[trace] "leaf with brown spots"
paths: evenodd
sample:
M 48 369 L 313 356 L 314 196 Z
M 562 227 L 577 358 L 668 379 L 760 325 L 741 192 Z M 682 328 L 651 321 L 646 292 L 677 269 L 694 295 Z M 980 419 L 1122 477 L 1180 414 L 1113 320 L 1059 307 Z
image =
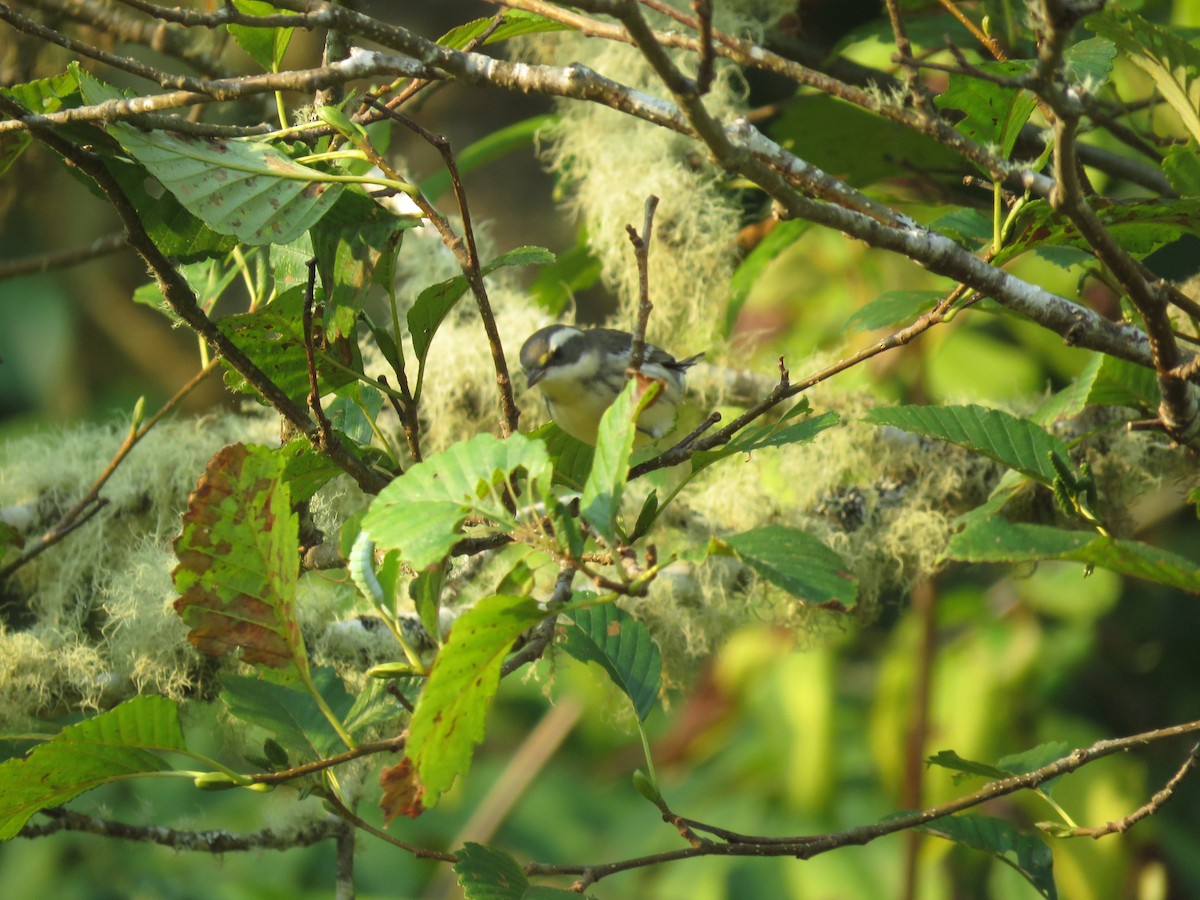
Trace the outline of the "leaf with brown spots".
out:
M 424 804 L 431 807 L 456 778 L 469 769 L 474 747 L 484 736 L 486 717 L 497 689 L 503 660 L 519 635 L 544 617 L 546 612 L 529 596 L 496 595 L 483 599 L 455 621 L 448 640 L 439 653 L 413 715 L 409 731 L 407 754 L 425 788 Z
M 307 657 L 293 608 L 298 577 L 298 522 L 290 507 L 289 491 L 281 479 L 286 460 L 266 448 L 233 443 L 213 456 L 191 497 L 183 521 L 183 530 L 173 546 L 179 562 L 172 575 L 180 595 L 174 607 L 190 628 L 189 641 L 207 655 L 218 656 L 240 650 L 243 661 L 275 668 L 294 666 L 302 677 L 307 673 Z

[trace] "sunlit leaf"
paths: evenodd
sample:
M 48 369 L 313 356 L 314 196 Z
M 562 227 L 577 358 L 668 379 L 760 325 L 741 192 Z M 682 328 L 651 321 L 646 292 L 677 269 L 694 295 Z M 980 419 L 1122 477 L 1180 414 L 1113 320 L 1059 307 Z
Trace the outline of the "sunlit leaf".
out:
M 1046 484 L 1053 484 L 1055 472 L 1049 461 L 1049 454 L 1054 453 L 1064 460 L 1070 459 L 1070 455 L 1065 445 L 1034 422 L 1001 411 L 973 405 L 963 406 L 906 406 L 872 409 L 866 416 L 867 421 L 954 443 L 981 454 Z
M 517 496 L 511 481 L 519 471 L 525 473 L 538 496 L 547 495 L 552 472 L 545 445 L 517 434 L 502 442 L 489 434 L 482 434 L 458 443 L 412 467 L 388 485 L 374 500 L 362 526 L 382 550 L 398 549 L 410 565 L 419 570 L 440 562 L 459 538 L 458 526 L 471 514 L 477 514 L 509 529 L 518 527 L 519 519 L 505 506 L 505 498 Z
M 294 29 L 279 27 L 257 27 L 230 23 L 226 27 L 237 43 L 264 69 L 270 71 L 277 71 L 291 39 Z M 263 0 L 233 0 L 234 7 L 242 14 L 257 16 L 271 16 L 281 14 L 273 5 Z
M 623 493 L 629 472 L 629 461 L 637 431 L 637 420 L 642 411 L 654 402 L 662 388 L 661 383 L 647 377 L 635 377 L 629 379 L 619 395 L 605 411 L 600 421 L 592 467 L 585 485 L 580 505 L 580 514 L 602 537 L 611 542 L 615 541 L 615 530 Z
M 483 599 L 456 620 L 448 639 L 439 652 L 411 721 L 406 755 L 413 763 L 424 788 L 422 803 L 431 808 L 459 775 L 469 770 L 474 746 L 483 739 L 486 718 L 499 683 L 500 668 L 506 655 L 519 635 L 547 615 L 533 598 L 522 596 L 491 596 Z
M 129 700 L 106 712 L 66 728 L 51 740 L 36 747 L 22 758 L 10 759 L 0 764 L 0 841 L 14 836 L 35 812 L 46 808 L 59 806 L 95 787 L 173 768 L 159 754 L 164 751 L 185 750 L 185 745 L 175 703 L 161 697 L 148 695 Z

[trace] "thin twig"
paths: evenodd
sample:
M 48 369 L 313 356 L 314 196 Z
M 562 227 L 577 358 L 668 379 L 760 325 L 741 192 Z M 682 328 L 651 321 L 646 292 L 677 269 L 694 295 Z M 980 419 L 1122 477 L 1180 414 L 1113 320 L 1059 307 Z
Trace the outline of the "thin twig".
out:
M 124 234 L 112 234 L 97 239 L 86 245 L 65 250 L 54 251 L 36 256 L 0 262 L 0 281 L 33 274 L 42 274 L 52 270 L 62 269 L 117 252 L 127 247 Z
M 632 225 L 626 225 L 626 230 L 634 249 L 639 278 L 639 300 L 638 313 L 632 337 L 628 367 L 628 372 L 632 375 L 640 372 L 645 352 L 645 338 L 649 316 L 653 308 L 649 295 L 649 249 L 655 212 L 659 199 L 656 195 L 649 195 L 645 202 L 643 231 L 640 236 Z
M 701 95 L 708 93 L 713 82 L 715 51 L 713 41 L 713 13 L 711 0 L 693 0 L 692 9 L 699 24 L 699 41 L 700 45 L 699 62 L 695 82 L 695 91 Z
M 1096 839 L 1112 834 L 1125 832 L 1138 822 L 1154 814 L 1173 797 L 1178 787 L 1200 764 L 1200 744 L 1195 744 L 1182 765 L 1162 789 L 1154 794 L 1147 803 L 1121 819 L 1109 822 L 1102 826 L 1089 828 L 1079 827 L 1066 831 L 1056 827 L 1053 834 L 1059 837 L 1089 837 Z
M 20 568 L 62 540 L 97 514 L 107 501 L 99 497 L 100 491 L 133 449 L 158 422 L 175 409 L 178 405 L 219 363 L 213 359 L 183 385 L 153 416 L 130 429 L 121 445 L 92 485 L 79 501 L 63 515 L 53 527 L 18 556 L 0 569 L 0 584 Z
M 336 440 L 332 424 L 323 410 L 315 358 L 313 316 L 313 310 L 315 302 L 315 286 L 317 275 L 317 259 L 313 258 L 307 261 L 308 275 L 302 315 L 302 326 L 309 384 L 308 403 L 317 421 L 319 430 L 319 440 L 318 449 L 323 450 Z

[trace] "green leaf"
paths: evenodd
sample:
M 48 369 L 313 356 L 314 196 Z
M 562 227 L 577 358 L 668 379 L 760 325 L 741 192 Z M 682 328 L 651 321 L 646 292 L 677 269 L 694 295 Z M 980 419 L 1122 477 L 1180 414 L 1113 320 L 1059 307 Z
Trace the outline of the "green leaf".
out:
M 18 102 L 33 114 L 42 115 L 57 111 L 63 107 L 65 99 L 79 90 L 74 73 L 69 71 L 52 77 L 30 81 L 0 88 L 0 94 Z M 0 135 L 0 175 L 4 174 L 32 142 L 32 137 L 26 129 Z
M 484 598 L 457 619 L 431 670 L 427 684 L 412 716 L 405 756 L 413 762 L 424 788 L 423 803 L 428 808 L 469 768 L 475 745 L 483 739 L 486 718 L 498 686 L 501 666 L 506 655 L 519 635 L 545 617 L 545 611 L 531 597 L 498 595 Z
M 285 292 L 268 305 L 252 312 L 228 316 L 218 321 L 217 325 L 231 340 L 251 358 L 263 373 L 299 405 L 307 406 L 310 384 L 303 330 L 303 309 L 306 287 L 300 286 Z M 353 356 L 347 364 L 318 343 L 314 350 L 319 392 L 323 396 L 355 380 L 355 369 L 361 372 L 362 364 L 357 354 L 357 345 L 352 343 L 347 348 Z M 259 396 L 253 386 L 238 373 L 229 368 L 226 374 L 226 383 L 231 389 L 253 396 Z
M 578 893 L 544 886 L 531 886 L 521 867 L 514 858 L 500 850 L 476 843 L 468 842 L 457 852 L 454 870 L 459 877 L 458 884 L 463 888 L 465 900 L 548 900 L 587 897 Z
M 1029 91 L 1008 87 L 962 73 L 951 73 L 946 90 L 934 99 L 940 109 L 958 109 L 966 115 L 955 127 L 977 143 L 997 145 L 1003 157 L 1008 158 L 1023 127 L 1036 107 L 1038 99 Z M 1015 77 L 1025 74 L 1032 66 L 1032 61 L 1021 61 L 981 63 L 979 68 L 990 74 L 1005 77 Z
M 629 461 L 637 431 L 637 418 L 653 402 L 662 388 L 661 383 L 648 379 L 630 378 L 616 399 L 605 411 L 600 422 L 592 466 L 581 498 L 580 515 L 602 536 L 612 544 L 616 539 L 616 522 L 629 472 Z
M 294 607 L 299 564 L 297 516 L 292 512 L 289 492 L 282 482 L 285 460 L 269 448 L 230 444 L 212 457 L 189 500 L 181 534 L 173 544 L 179 563 L 172 574 L 179 597 L 173 606 L 190 628 L 188 638 L 194 646 L 212 657 L 240 650 L 243 661 L 273 668 L 294 668 L 301 674 L 307 672 L 307 658 Z
M 263 728 L 298 761 L 310 761 L 322 758 L 343 747 L 339 736 L 308 691 L 262 679 L 225 673 L 221 678 L 221 698 L 232 716 L 254 726 Z M 335 715 L 344 720 L 348 716 L 354 701 L 347 693 L 340 679 L 332 668 L 320 667 L 313 671 L 313 681 Z
M 526 434 L 529 438 L 542 441 L 545 445 L 554 468 L 554 481 L 575 491 L 582 491 L 592 467 L 595 448 L 564 432 L 552 421 Z
M 1093 211 L 1128 253 L 1140 258 L 1175 240 L 1182 234 L 1200 234 L 1200 199 L 1193 198 L 1125 201 L 1113 201 L 1097 198 L 1092 201 Z M 996 256 L 995 264 L 1005 263 L 1032 248 L 1068 247 L 1090 252 L 1090 244 L 1066 218 L 1062 216 L 1045 201 L 1037 200 L 1026 204 L 1018 215 L 1009 244 Z
M 909 324 L 919 316 L 931 310 L 945 294 L 937 291 L 915 290 L 897 290 L 886 292 L 856 311 L 847 321 L 844 327 L 844 331 L 865 331 L 896 327 Z
M 1183 197 L 1200 197 L 1200 155 L 1194 142 L 1184 146 L 1175 145 L 1168 148 L 1162 163 L 1162 170 L 1173 188 Z
M 262 68 L 273 72 L 278 70 L 293 33 L 294 28 L 266 28 L 234 24 L 230 24 L 226 27 L 235 40 Z M 282 14 L 273 5 L 263 0 L 233 0 L 234 7 L 242 14 L 257 16 L 272 16 Z
M 833 603 L 845 607 L 853 607 L 857 593 L 857 579 L 838 554 L 831 550 L 815 537 L 805 532 L 779 525 L 767 525 L 753 530 L 721 538 L 719 542 L 733 550 L 744 562 L 770 582 L 786 590 L 794 596 L 812 604 Z
M 1065 460 L 1071 457 L 1064 443 L 1033 422 L 1002 411 L 970 405 L 966 406 L 904 406 L 871 410 L 866 417 L 867 421 L 954 443 L 981 454 L 1048 485 L 1053 483 L 1056 474 L 1048 459 L 1051 452 Z
M 505 507 L 505 497 L 516 497 L 513 481 L 519 472 L 525 472 L 534 497 L 548 497 L 552 470 L 544 444 L 519 434 L 502 441 L 486 433 L 456 444 L 414 466 L 390 484 L 374 499 L 362 525 L 382 550 L 399 550 L 407 562 L 418 571 L 441 562 L 459 538 L 458 527 L 472 513 L 494 521 L 500 529 L 512 530 L 525 521 L 533 527 L 533 512 L 514 515 Z
M 555 262 L 543 267 L 531 283 L 529 291 L 537 306 L 556 319 L 570 305 L 575 295 L 596 285 L 601 277 L 601 263 L 591 252 L 585 230 L 581 229 L 575 244 L 557 255 Z
M 565 30 L 572 30 L 569 25 L 564 25 L 531 12 L 516 10 L 504 10 L 502 24 L 488 35 L 483 42 L 484 46 L 499 41 L 522 35 Z M 493 23 L 493 19 L 488 17 L 475 20 L 453 28 L 437 40 L 438 44 L 460 50 L 484 34 Z
M 16 835 L 33 814 L 42 809 L 59 806 L 100 785 L 172 769 L 158 754 L 164 751 L 182 751 L 186 749 L 175 703 L 164 698 L 148 695 L 129 700 L 106 712 L 66 728 L 51 740 L 34 748 L 24 758 L 10 759 L 0 764 L 0 840 L 7 840 Z
M 303 437 L 297 437 L 276 452 L 286 461 L 281 481 L 287 486 L 293 504 L 303 503 L 312 498 L 319 489 L 344 471 L 326 456 L 316 451 L 309 440 Z
M 460 275 L 424 289 L 408 313 L 407 319 L 415 353 L 422 368 L 434 335 L 442 321 L 468 289 L 469 285 L 465 277 Z M 493 259 L 482 267 L 482 272 L 485 276 L 502 267 L 552 263 L 555 256 L 543 247 L 523 246 L 507 252 Z
M 644 721 L 657 704 L 662 682 L 662 660 L 659 650 L 646 626 L 611 602 L 572 610 L 566 614 L 573 626 L 565 631 L 562 648 L 572 656 L 584 663 L 593 662 L 601 666 L 620 690 L 630 698 L 640 721 Z
M 939 217 L 929 224 L 929 228 L 948 237 L 957 243 L 973 251 L 992 241 L 993 235 L 993 224 L 991 219 L 983 215 L 978 209 L 958 208 Z
M 1013 776 L 1014 772 L 989 764 L 961 757 L 953 750 L 943 750 L 925 760 L 926 765 L 944 768 L 961 773 L 954 779 L 956 784 L 961 781 L 963 776 L 972 775 L 983 777 L 992 780 L 1000 780 Z
M 779 221 L 768 235 L 748 254 L 735 271 L 730 282 L 730 295 L 726 305 L 725 320 L 725 334 L 730 333 L 751 290 L 774 259 L 800 239 L 810 226 L 808 221 L 800 219 Z
M 466 147 L 454 157 L 460 176 L 465 175 L 519 149 L 533 146 L 538 132 L 547 125 L 558 121 L 558 116 L 550 114 L 541 114 L 520 121 L 494 131 Z M 444 167 L 420 183 L 421 192 L 433 202 L 452 186 L 449 173 Z
M 329 338 L 353 335 L 355 325 L 368 291 L 377 281 L 377 272 L 393 265 L 405 231 L 419 223 L 416 218 L 395 216 L 364 195 L 349 191 L 344 193 L 331 210 L 311 231 L 312 254 L 317 260 L 317 268 L 325 294 L 325 313 L 326 331 Z
M 751 425 L 739 432 L 726 444 L 710 450 L 694 453 L 691 459 L 691 467 L 694 474 L 722 459 L 739 454 L 748 454 L 760 449 L 791 444 L 810 442 L 821 432 L 837 424 L 840 419 L 835 412 L 827 412 L 815 417 L 810 416 L 812 410 L 807 398 L 803 398 L 777 422 L 769 425 Z M 806 417 L 798 421 L 791 421 L 801 415 Z
M 332 183 L 324 172 L 294 162 L 273 145 L 265 143 L 201 138 L 158 131 L 142 131 L 126 123 L 114 122 L 107 125 L 109 133 L 192 213 L 217 233 L 236 236 L 241 242 L 252 245 L 290 243 L 318 222 L 332 207 L 344 189 L 342 184 Z
M 1153 80 L 1158 91 L 1176 113 L 1194 141 L 1200 142 L 1200 50 L 1175 32 L 1152 24 L 1134 13 L 1119 9 L 1112 9 L 1087 18 L 1087 27 L 1101 36 L 1109 39 Z
M 951 540 L 944 553 L 947 558 L 970 562 L 1027 562 L 1048 559 L 1076 561 L 1194 593 L 1200 593 L 1200 565 L 1186 558 L 1141 542 L 1111 538 L 1088 531 L 1073 531 L 1042 525 L 1014 523 L 995 516 L 974 521 Z
M 1089 93 L 1097 93 L 1099 88 L 1107 83 L 1111 74 L 1117 51 L 1115 44 L 1108 39 L 1097 37 L 1081 41 L 1067 48 L 1063 56 L 1065 73 L 1070 81 L 1087 89 Z
M 325 406 L 325 411 L 335 429 L 356 444 L 365 445 L 370 443 L 374 435 L 371 424 L 377 417 L 383 406 L 384 396 L 378 389 L 365 385 L 361 382 L 354 381 L 338 389 L 334 400 Z
M 1019 872 L 1046 900 L 1056 900 L 1057 895 L 1053 875 L 1053 857 L 1049 848 L 1039 837 L 1019 832 L 1007 822 L 989 816 L 973 815 L 957 815 L 944 817 L 924 826 L 919 826 L 917 830 L 948 839 L 965 846 L 991 853 L 999 860 Z

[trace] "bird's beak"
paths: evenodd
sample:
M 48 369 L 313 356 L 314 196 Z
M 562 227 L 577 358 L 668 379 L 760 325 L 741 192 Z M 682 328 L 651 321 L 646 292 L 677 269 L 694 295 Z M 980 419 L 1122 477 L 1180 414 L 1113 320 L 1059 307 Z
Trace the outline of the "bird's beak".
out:
M 534 387 L 546 374 L 547 370 L 544 368 L 535 368 L 526 372 L 527 378 L 527 387 L 530 388 Z

